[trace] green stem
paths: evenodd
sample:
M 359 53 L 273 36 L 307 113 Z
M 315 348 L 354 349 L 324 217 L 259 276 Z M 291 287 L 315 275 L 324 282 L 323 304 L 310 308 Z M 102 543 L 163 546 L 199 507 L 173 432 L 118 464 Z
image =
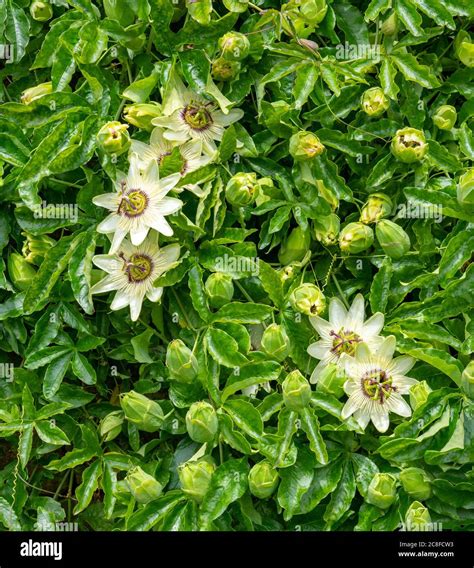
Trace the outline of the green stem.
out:
M 185 320 L 189 328 L 195 331 L 195 329 L 192 325 L 183 306 L 181 301 L 173 287 L 172 291 L 180 309 Z
M 343 302 L 347 308 L 348 310 L 350 306 L 342 290 L 335 274 L 331 274 L 332 278 L 340 295 Z
M 57 179 L 59 178 L 50 177 L 49 180 L 54 182 L 60 184 L 71 187 L 76 187 L 74 188 L 82 189 L 83 186 L 77 183 L 70 182 L 65 180 Z

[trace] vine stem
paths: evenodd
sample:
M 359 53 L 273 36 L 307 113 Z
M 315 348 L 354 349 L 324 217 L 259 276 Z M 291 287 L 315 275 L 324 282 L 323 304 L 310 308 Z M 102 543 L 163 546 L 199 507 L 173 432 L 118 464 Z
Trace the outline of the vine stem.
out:
M 341 288 L 336 276 L 333 273 L 331 276 L 341 297 L 341 298 L 347 309 L 351 308 L 350 307 L 348 302 Z

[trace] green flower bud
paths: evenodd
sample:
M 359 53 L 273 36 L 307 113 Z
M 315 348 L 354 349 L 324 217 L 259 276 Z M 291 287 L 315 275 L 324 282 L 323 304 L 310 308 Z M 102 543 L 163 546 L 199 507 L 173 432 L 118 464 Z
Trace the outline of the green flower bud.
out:
M 243 34 L 238 32 L 233 31 L 227 33 L 219 39 L 218 46 L 222 53 L 222 57 L 228 60 L 240 61 L 247 57 L 250 49 L 250 43 L 247 37 Z
M 336 364 L 330 364 L 323 368 L 318 378 L 316 385 L 316 390 L 333 395 L 337 398 L 340 398 L 344 393 L 343 386 L 346 380 L 346 376 Z
M 133 424 L 140 430 L 151 433 L 159 430 L 162 424 L 164 417 L 163 411 L 158 403 L 135 391 L 129 391 L 121 396 L 120 403 L 126 419 Z
M 376 224 L 376 236 L 379 243 L 382 248 L 387 255 L 394 259 L 399 259 L 410 250 L 410 241 L 409 237 L 402 227 L 391 221 L 386 219 L 383 219 Z
M 238 61 L 230 60 L 223 57 L 220 57 L 212 62 L 212 76 L 214 80 L 221 81 L 229 81 L 236 77 L 240 72 L 241 66 Z
M 416 499 L 423 500 L 430 498 L 432 492 L 431 489 L 431 483 L 430 478 L 422 468 L 411 467 L 403 470 L 400 474 L 400 481 L 405 491 L 412 497 Z
M 470 399 L 474 399 L 474 361 L 470 361 L 464 370 L 461 376 L 461 387 L 464 392 Z
M 295 270 L 293 266 L 289 265 L 284 267 L 279 270 L 278 271 L 280 278 L 281 282 L 285 282 L 294 278 L 295 274 Z
M 301 18 L 304 22 L 310 26 L 317 26 L 325 18 L 328 8 L 325 0 L 302 0 L 299 4 L 299 14 Z
M 98 143 L 107 154 L 121 155 L 128 150 L 131 144 L 130 136 L 127 131 L 128 127 L 128 124 L 122 124 L 117 121 L 112 121 L 105 124 L 99 131 L 97 137 Z
M 307 131 L 299 131 L 291 136 L 289 146 L 290 155 L 297 161 L 306 161 L 311 160 L 323 153 L 325 149 L 325 147 L 316 135 Z
M 474 67 L 474 43 L 472 42 L 470 34 L 466 30 L 461 30 L 458 34 L 455 41 L 454 47 L 456 56 L 462 63 L 468 67 Z
M 26 238 L 22 247 L 22 255 L 24 256 L 26 261 L 37 266 L 41 264 L 47 251 L 56 244 L 56 241 L 46 235 L 32 235 L 23 231 L 22 234 Z
M 396 480 L 394 476 L 386 473 L 376 473 L 372 479 L 369 485 L 366 497 L 367 502 L 382 509 L 387 509 L 393 504 L 396 498 Z
M 141 467 L 137 466 L 131 469 L 125 478 L 128 484 L 131 493 L 138 503 L 148 503 L 157 499 L 162 494 L 163 487 L 153 476 L 148 474 Z
M 52 82 L 46 82 L 27 89 L 22 92 L 21 98 L 21 102 L 26 105 L 30 104 L 33 101 L 40 98 L 53 92 L 52 87 Z
M 209 487 L 211 479 L 216 467 L 211 458 L 206 457 L 195 461 L 189 461 L 179 466 L 178 471 L 178 475 L 180 480 L 182 491 L 194 500 L 199 503 L 201 502 Z
M 374 193 L 369 196 L 362 209 L 360 220 L 362 223 L 367 224 L 374 223 L 386 217 L 391 214 L 393 207 L 392 200 L 386 194 L 380 193 Z
M 428 146 L 423 132 L 414 128 L 407 127 L 397 131 L 391 142 L 391 150 L 393 155 L 402 162 L 407 163 L 413 163 L 422 160 L 428 151 Z
M 364 112 L 369 116 L 377 117 L 384 113 L 389 107 L 390 103 L 388 99 L 385 95 L 383 91 L 380 87 L 373 87 L 364 92 L 361 98 L 361 107 Z
M 426 531 L 431 525 L 431 518 L 428 510 L 423 504 L 418 501 L 414 501 L 410 506 L 406 513 L 405 518 L 405 530 L 410 531 Z
M 215 410 L 211 404 L 204 401 L 192 403 L 185 417 L 187 430 L 189 435 L 194 442 L 204 443 L 212 441 L 215 437 L 218 431 L 218 418 Z
M 307 379 L 297 370 L 290 373 L 282 383 L 282 389 L 284 402 L 287 407 L 293 410 L 302 410 L 309 404 L 312 392 L 311 387 Z
M 245 12 L 248 8 L 249 0 L 223 0 L 223 2 L 225 6 L 229 11 L 237 13 L 241 13 Z
M 320 217 L 322 218 L 314 220 L 314 233 L 316 240 L 317 240 L 326 246 L 330 246 L 335 245 L 338 241 L 338 237 L 340 230 L 340 218 L 335 214 L 331 214 Z
M 240 172 L 232 177 L 227 184 L 225 194 L 226 192 L 226 199 L 230 204 L 238 207 L 250 205 L 254 202 L 257 196 L 257 192 L 260 187 L 257 178 L 257 174 L 253 172 L 251 173 Z
M 279 481 L 279 475 L 273 466 L 266 460 L 262 460 L 252 467 L 249 473 L 248 479 L 250 492 L 256 497 L 260 499 L 265 499 L 271 496 L 277 488 Z
M 341 231 L 339 235 L 339 246 L 342 252 L 352 254 L 357 254 L 371 247 L 374 241 L 374 237 L 373 230 L 368 226 L 359 222 L 352 222 L 345 226 Z
M 295 311 L 303 313 L 309 316 L 319 315 L 325 308 L 326 302 L 325 297 L 321 290 L 316 285 L 309 283 L 303 283 L 303 284 L 294 289 L 290 297 L 290 301 L 291 305 Z
M 395 35 L 398 31 L 398 19 L 397 15 L 394 11 L 383 23 L 381 27 L 381 32 L 386 36 L 391 36 Z
M 103 437 L 105 442 L 110 441 L 117 437 L 121 433 L 122 426 L 124 419 L 124 415 L 123 411 L 113 411 L 107 415 L 101 420 L 99 429 L 101 437 Z
M 474 206 L 474 168 L 471 168 L 464 173 L 464 174 L 460 176 L 457 188 L 457 199 L 460 204 L 466 206 Z
M 145 130 L 149 131 L 153 130 L 152 120 L 157 117 L 161 116 L 161 106 L 157 103 L 137 103 L 125 107 L 124 112 L 124 118 L 128 123 Z
M 311 242 L 311 238 L 309 230 L 304 230 L 298 226 L 291 231 L 289 237 L 282 245 L 279 251 L 278 256 L 279 262 L 282 264 L 287 264 L 302 261 L 310 247 Z
M 424 404 L 428 398 L 428 397 L 432 390 L 426 381 L 420 381 L 414 385 L 410 389 L 409 394 L 410 404 L 413 410 L 415 410 Z
M 205 283 L 205 288 L 211 307 L 219 308 L 231 301 L 233 297 L 234 291 L 233 278 L 228 274 L 220 272 L 210 274 Z
M 50 20 L 53 16 L 53 10 L 51 5 L 47 2 L 42 1 L 38 0 L 34 0 L 30 6 L 30 12 L 31 16 L 35 21 L 44 22 Z
M 262 348 L 265 353 L 275 360 L 279 362 L 283 361 L 288 356 L 289 350 L 289 340 L 284 328 L 280 325 L 273 323 L 266 328 L 262 336 L 261 345 Z
M 433 121 L 436 126 L 442 130 L 449 130 L 453 128 L 456 122 L 457 118 L 457 113 L 455 107 L 448 105 L 443 105 L 438 108 L 433 116 Z
M 166 355 L 166 364 L 169 370 L 171 377 L 181 383 L 191 383 L 196 378 L 198 370 L 198 363 L 196 358 L 190 349 L 186 346 L 182 340 L 176 339 L 169 343 Z
M 36 271 L 31 264 L 27 262 L 25 258 L 16 252 L 11 252 L 8 258 L 8 272 L 11 281 L 17 289 L 24 291 L 29 287 L 36 274 Z

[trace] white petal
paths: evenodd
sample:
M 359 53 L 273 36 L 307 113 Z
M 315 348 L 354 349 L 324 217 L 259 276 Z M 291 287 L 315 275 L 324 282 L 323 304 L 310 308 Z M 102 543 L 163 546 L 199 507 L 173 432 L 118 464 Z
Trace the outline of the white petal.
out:
M 381 313 L 376 313 L 367 320 L 363 325 L 362 330 L 362 334 L 365 339 L 378 335 L 382 329 L 384 324 L 384 315 Z
M 322 336 L 329 337 L 329 333 L 332 331 L 333 327 L 330 323 L 318 316 L 309 316 L 309 320 L 311 324 L 321 337 Z
M 377 405 L 372 407 L 373 409 L 370 415 L 372 422 L 377 430 L 382 433 L 386 432 L 389 427 L 390 422 L 389 418 L 388 411 L 385 407 L 377 403 Z
M 359 410 L 354 413 L 354 417 L 359 425 L 363 430 L 365 430 L 370 420 L 370 414 L 361 410 Z
M 407 417 L 411 416 L 411 408 L 407 403 L 400 395 L 396 394 L 392 394 L 386 402 L 387 406 L 389 410 L 403 417 Z
M 131 320 L 133 321 L 137 321 L 139 317 L 141 311 L 143 299 L 143 296 L 136 294 L 130 298 L 130 310 Z
M 118 249 L 127 233 L 127 231 L 118 227 L 120 228 L 117 228 L 114 234 L 110 250 L 109 252 L 111 253 L 115 253 Z
M 335 297 L 330 300 L 329 309 L 329 316 L 330 322 L 337 332 L 344 326 L 346 319 L 347 312 L 342 302 L 337 298 Z
M 164 288 L 163 287 L 159 287 L 157 288 L 153 287 L 146 294 L 148 299 L 152 302 L 157 302 L 162 296 Z
M 407 394 L 412 386 L 418 383 L 416 379 L 402 375 L 394 376 L 394 384 L 398 390 L 402 394 Z
M 100 281 L 95 284 L 91 289 L 91 294 L 95 294 L 108 292 L 119 289 L 120 285 L 119 281 L 115 278 L 109 275 Z
M 343 388 L 344 388 L 345 393 L 349 396 L 353 394 L 353 393 L 360 392 L 360 386 L 359 382 L 352 380 L 347 380 L 344 384 Z
M 317 383 L 318 380 L 320 375 L 323 370 L 327 365 L 327 363 L 325 360 L 321 360 L 316 366 L 311 375 L 310 379 L 310 383 L 313 384 Z
M 356 345 L 355 352 L 355 358 L 356 358 L 358 362 L 368 363 L 371 357 L 371 352 L 369 347 L 366 342 L 361 342 Z
M 115 256 L 109 255 L 97 255 L 93 257 L 93 263 L 99 268 L 109 273 L 112 272 L 120 267 L 120 262 Z
M 100 233 L 111 233 L 116 230 L 121 218 L 116 213 L 112 213 L 105 218 L 97 227 L 97 231 Z
M 313 357 L 317 359 L 323 359 L 328 352 L 328 348 L 327 343 L 322 341 L 318 341 L 309 345 L 307 349 L 307 353 Z
M 396 347 L 396 340 L 395 336 L 389 336 L 384 339 L 379 348 L 377 352 L 377 356 L 382 359 L 389 362 L 392 358 Z
M 150 227 L 151 227 L 160 233 L 166 236 L 173 236 L 173 231 L 170 225 L 162 215 L 156 215 L 156 217 L 150 220 L 149 223 Z
M 177 243 L 166 246 L 160 249 L 160 253 L 159 258 L 157 263 L 160 273 L 164 273 L 172 265 L 178 260 L 180 252 L 180 247 Z
M 213 112 L 213 118 L 216 123 L 223 126 L 227 126 L 241 119 L 244 113 L 241 109 L 232 109 L 226 115 L 220 111 Z
M 365 315 L 364 306 L 364 299 L 361 294 L 357 294 L 353 301 L 353 302 L 348 312 L 347 319 L 353 323 L 353 327 L 359 326 L 363 323 Z
M 96 205 L 102 207 L 107 208 L 111 210 L 117 209 L 120 199 L 117 193 L 113 192 L 114 193 L 108 193 L 99 195 L 92 198 L 92 202 Z
M 156 209 L 161 215 L 167 215 L 172 214 L 176 212 L 183 206 L 183 202 L 180 200 L 175 198 L 165 197 L 157 204 Z
M 142 224 L 139 225 L 135 227 L 133 227 L 130 231 L 131 241 L 134 246 L 137 246 L 141 244 L 145 239 L 149 231 L 149 227 L 146 226 Z
M 401 356 L 396 358 L 391 362 L 390 369 L 391 373 L 397 375 L 403 375 L 412 369 L 415 363 L 415 359 L 413 357 L 404 355 L 406 356 Z
M 177 131 L 173 131 L 167 130 L 164 135 L 167 140 L 174 141 L 179 143 L 183 143 L 187 141 L 189 138 L 188 134 L 183 130 Z
M 346 402 L 342 410 L 341 416 L 344 420 L 346 419 L 359 409 L 360 404 L 358 398 L 356 394 L 352 394 Z
M 118 291 L 113 300 L 110 306 L 111 310 L 115 311 L 123 308 L 129 305 L 130 299 L 130 297 L 126 294 L 120 291 Z

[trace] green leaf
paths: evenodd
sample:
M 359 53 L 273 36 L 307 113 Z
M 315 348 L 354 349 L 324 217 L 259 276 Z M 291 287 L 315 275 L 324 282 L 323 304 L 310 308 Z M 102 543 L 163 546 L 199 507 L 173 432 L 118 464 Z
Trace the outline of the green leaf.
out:
M 262 322 L 271 315 L 273 308 L 267 305 L 255 303 L 251 304 L 240 302 L 231 302 L 221 308 L 211 316 L 211 322 L 232 323 L 257 324 Z
M 352 192 L 338 172 L 338 168 L 335 163 L 328 159 L 326 155 L 322 154 L 317 160 L 313 160 L 312 164 L 314 177 L 322 181 L 324 185 L 330 189 L 341 199 L 348 201 L 352 201 Z
M 18 62 L 23 58 L 27 46 L 29 42 L 30 23 L 22 7 L 20 7 L 15 3 L 10 0 L 6 0 L 6 11 L 5 28 L 3 33 L 5 38 L 9 44 L 13 45 L 14 53 L 14 61 Z
M 328 456 L 325 443 L 320 432 L 318 419 L 311 408 L 306 407 L 298 414 L 301 422 L 301 426 L 308 438 L 310 447 L 315 455 L 317 460 L 320 464 L 325 465 L 328 463 Z
M 372 312 L 385 312 L 390 293 L 390 287 L 393 271 L 391 258 L 387 256 L 383 261 L 378 271 L 373 280 L 370 290 L 370 303 Z
M 42 441 L 46 443 L 61 446 L 65 444 L 69 444 L 70 442 L 66 434 L 51 421 L 45 420 L 34 423 L 36 432 Z
M 234 449 L 240 453 L 249 455 L 253 452 L 251 446 L 245 437 L 238 431 L 233 428 L 233 423 L 230 417 L 224 414 L 219 414 L 219 425 L 220 435 L 223 440 Z
M 394 66 L 391 60 L 387 56 L 382 62 L 379 74 L 379 78 L 381 86 L 385 94 L 393 100 L 397 100 L 397 96 L 400 90 L 396 82 L 397 71 Z
M 447 27 L 454 30 L 456 26 L 452 16 L 448 8 L 439 0 L 412 0 L 413 3 L 424 13 L 435 21 L 439 25 Z
M 97 234 L 92 231 L 85 231 L 78 240 L 77 245 L 71 256 L 69 263 L 68 271 L 71 284 L 76 300 L 82 308 L 88 314 L 92 314 L 94 310 L 90 292 L 91 282 L 92 256 L 93 257 L 96 245 Z
M 295 109 L 300 110 L 307 101 L 314 88 L 319 75 L 318 67 L 313 63 L 307 63 L 299 68 L 296 77 L 293 89 L 293 93 L 294 101 L 293 105 Z
M 227 412 L 237 427 L 241 429 L 244 433 L 257 440 L 262 436 L 263 430 L 263 422 L 258 410 L 250 403 L 240 399 L 236 399 L 234 400 L 229 400 L 223 405 L 223 409 Z
M 391 57 L 393 62 L 408 81 L 415 82 L 426 88 L 430 89 L 435 88 L 440 86 L 440 82 L 431 71 L 430 67 L 418 63 L 416 57 L 408 53 L 404 54 L 398 52 Z
M 56 394 L 62 382 L 73 356 L 73 351 L 69 349 L 68 351 L 64 352 L 61 356 L 50 363 L 47 368 L 43 380 L 43 393 L 46 398 L 49 399 Z
M 48 298 L 55 284 L 66 267 L 77 245 L 77 237 L 73 236 L 64 237 L 58 241 L 56 245 L 51 248 L 47 251 L 44 259 L 35 277 L 27 291 L 24 302 L 24 309 L 26 313 L 32 313 L 38 310 L 41 306 Z
M 379 15 L 383 13 L 390 8 L 391 4 L 391 0 L 372 0 L 366 9 L 364 19 L 367 21 L 375 21 Z
M 335 523 L 347 512 L 350 507 L 356 491 L 356 486 L 354 474 L 351 462 L 346 459 L 338 486 L 331 495 L 331 499 L 324 513 L 324 519 L 329 525 L 333 525 Z
M 8 531 L 21 531 L 22 527 L 15 511 L 13 508 L 4 497 L 0 497 L 0 521 L 3 525 Z
M 239 353 L 239 346 L 236 340 L 223 330 L 211 327 L 207 331 L 204 337 L 205 344 L 208 351 L 215 361 L 221 365 L 232 368 L 239 367 L 246 364 L 247 360 L 246 357 Z
M 194 265 L 189 271 L 188 276 L 188 282 L 191 294 L 191 299 L 194 307 L 202 319 L 206 322 L 210 320 L 211 313 L 209 308 L 202 278 L 202 270 L 198 265 Z
M 189 15 L 197 22 L 202 25 L 208 25 L 210 22 L 210 17 L 212 10 L 212 0 L 186 0 L 186 4 L 188 11 Z
M 413 5 L 409 0 L 394 0 L 394 8 L 396 13 L 409 32 L 415 36 L 423 36 L 423 31 L 421 27 L 422 22 L 422 18 Z
M 245 458 L 239 460 L 235 459 L 230 459 L 218 467 L 212 476 L 209 488 L 204 498 L 200 508 L 200 524 L 205 528 L 211 525 L 209 524 L 222 515 L 231 503 L 242 497 L 246 490 L 248 484 L 247 480 L 249 468 Z
M 308 490 L 312 482 L 315 475 L 317 476 L 319 470 L 315 470 L 313 461 L 308 453 L 300 450 L 298 456 L 296 463 L 290 467 L 279 470 L 279 474 L 281 481 L 278 489 L 277 498 L 279 504 L 284 510 L 284 519 L 288 521 L 296 514 L 300 513 L 301 499 Z
M 439 169 L 449 172 L 455 172 L 463 168 L 460 161 L 443 146 L 434 140 L 428 140 L 429 150 L 428 159 Z
M 83 471 L 81 484 L 76 489 L 75 494 L 78 501 L 73 511 L 76 515 L 88 507 L 92 499 L 94 492 L 99 488 L 99 480 L 102 474 L 102 460 L 97 459 Z
M 274 269 L 267 263 L 260 259 L 259 258 L 258 267 L 259 269 L 258 276 L 265 290 L 272 301 L 277 308 L 281 308 L 284 303 L 284 299 L 283 286 L 281 278 L 277 271 Z
M 97 380 L 96 372 L 94 368 L 84 355 L 76 352 L 73 357 L 71 366 L 72 370 L 77 377 L 85 384 L 90 385 L 95 384 Z
M 357 44 L 368 45 L 369 43 L 369 35 L 367 26 L 360 11 L 354 6 L 348 3 L 341 2 L 339 3 L 334 3 L 333 8 L 337 18 L 337 25 L 344 33 L 346 41 L 350 44 L 359 45 Z
M 281 369 L 280 365 L 274 362 L 259 362 L 246 364 L 238 369 L 238 374 L 235 373 L 231 374 L 222 393 L 221 399 L 223 403 L 233 394 L 241 390 L 252 386 L 259 385 L 278 379 Z
M 184 494 L 180 491 L 169 491 L 156 500 L 146 504 L 146 505 L 131 515 L 128 520 L 126 525 L 128 531 L 149 531 L 160 521 L 164 518 L 166 514 L 179 504 L 185 500 Z

